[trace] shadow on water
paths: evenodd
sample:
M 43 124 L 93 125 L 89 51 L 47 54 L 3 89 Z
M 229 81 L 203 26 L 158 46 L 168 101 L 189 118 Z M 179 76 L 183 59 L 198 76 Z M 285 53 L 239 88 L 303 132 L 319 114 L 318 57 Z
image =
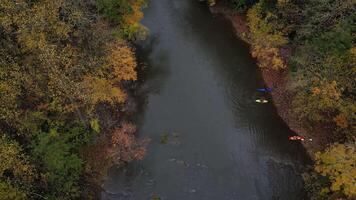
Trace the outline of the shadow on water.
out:
M 139 93 L 148 93 L 146 92 L 158 94 L 162 86 L 164 86 L 164 82 L 169 76 L 169 69 L 165 67 L 168 61 L 167 54 L 163 51 L 158 52 L 153 56 L 151 56 L 153 50 L 159 43 L 159 37 L 156 35 L 150 35 L 150 37 L 146 39 L 144 43 L 140 42 L 136 45 L 136 55 L 138 62 L 140 66 L 145 67 L 139 74 L 138 79 L 142 81 Z M 155 62 L 155 68 L 150 68 L 153 59 Z
M 302 180 L 300 176 L 300 168 L 310 161 L 301 144 L 288 141 L 288 136 L 293 134 L 277 114 L 275 107 L 270 104 L 255 104 L 254 100 L 260 95 L 255 89 L 264 85 L 254 59 L 249 54 L 248 45 L 236 38 L 229 23 L 220 17 L 212 16 L 205 4 L 189 0 L 153 0 L 145 11 L 145 17 L 142 23 L 149 28 L 151 33 L 148 39 L 138 45 L 137 55 L 139 62 L 148 66 L 147 71 L 140 75 L 144 80 L 141 90 L 148 93 L 147 100 L 138 116 L 139 135 L 152 138 L 147 155 L 142 161 L 132 163 L 127 166 L 110 170 L 104 188 L 103 199 L 137 200 L 150 199 L 156 193 L 161 199 L 178 200 L 201 200 L 231 199 L 244 200 L 275 200 L 279 199 L 298 200 L 305 199 Z M 169 138 L 167 144 L 161 144 L 160 139 L 163 133 Z

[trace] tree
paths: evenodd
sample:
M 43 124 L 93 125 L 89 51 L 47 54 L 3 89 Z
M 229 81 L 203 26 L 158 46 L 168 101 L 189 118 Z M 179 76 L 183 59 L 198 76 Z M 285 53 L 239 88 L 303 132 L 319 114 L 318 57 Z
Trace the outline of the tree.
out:
M 254 0 L 229 0 L 229 3 L 233 9 L 239 11 L 239 12 L 243 12 L 245 11 L 258 1 Z
M 22 190 L 19 188 L 12 186 L 10 182 L 8 181 L 0 181 L 0 200 L 10 200 L 8 199 L 15 200 L 24 200 L 28 198 L 28 196 L 27 192 Z
M 149 140 L 145 139 L 139 140 L 135 138 L 136 128 L 133 124 L 127 122 L 123 122 L 121 126 L 116 129 L 110 134 L 103 138 L 102 138 L 97 142 L 85 148 L 83 152 L 86 156 L 85 155 L 86 167 L 86 172 L 89 176 L 91 182 L 97 182 L 106 176 L 107 170 L 113 165 L 123 165 L 129 162 L 136 160 L 141 160 L 146 152 L 146 147 Z
M 133 160 L 138 160 L 142 159 L 145 154 L 146 150 L 144 144 L 148 142 L 144 140 L 139 142 L 135 140 L 134 135 L 136 132 L 136 127 L 133 125 L 129 123 L 124 123 L 120 128 L 114 131 L 111 137 L 111 143 L 108 150 L 109 151 L 108 155 L 112 158 L 113 162 L 117 164 L 125 163 L 129 162 Z
M 271 68 L 276 70 L 285 68 L 286 66 L 285 62 L 281 55 L 280 56 L 279 48 L 288 43 L 287 39 L 283 36 L 282 32 L 278 31 L 271 21 L 276 20 L 276 16 L 271 12 L 268 11 L 265 13 L 262 2 L 256 4 L 248 10 L 247 15 L 248 26 L 249 26 L 252 45 L 252 56 L 256 57 L 258 61 L 260 67 L 265 68 Z
M 356 109 L 354 104 L 355 82 L 354 76 L 356 75 L 355 66 L 353 66 L 354 60 L 353 50 L 351 17 L 350 15 L 327 30 L 306 41 L 299 46 L 296 53 L 292 58 L 292 63 L 297 71 L 293 73 L 292 80 L 296 86 L 297 95 L 293 103 L 293 109 L 301 121 L 305 121 L 309 124 L 322 122 L 329 124 L 334 124 L 334 135 L 338 135 L 336 138 L 350 139 L 354 137 L 355 127 L 351 125 L 356 119 L 354 113 Z
M 34 182 L 35 177 L 35 173 L 33 167 L 29 162 L 27 156 L 24 155 L 22 150 L 18 143 L 10 139 L 3 134 L 0 134 L 0 161 L 1 159 L 0 168 L 0 199 L 26 199 L 29 195 L 29 191 L 32 186 Z
M 120 103 L 124 102 L 125 98 L 125 94 L 119 87 L 115 87 L 112 82 L 102 78 L 86 77 L 84 80 L 83 84 L 86 88 L 86 92 L 88 95 L 88 101 L 89 105 L 95 105 L 101 102 L 107 102 L 113 105 L 116 103 Z
M 356 179 L 355 181 L 356 173 L 356 169 L 355 167 L 356 159 L 355 155 L 356 151 L 354 144 L 347 145 L 339 144 L 334 144 L 328 148 L 323 152 L 316 153 L 315 158 L 315 171 L 322 175 L 322 176 L 327 177 L 330 182 L 330 187 L 322 188 L 320 192 L 321 195 L 330 195 L 333 193 L 340 193 L 338 194 L 351 199 L 356 197 Z
M 135 56 L 132 49 L 123 41 L 122 40 L 118 40 L 117 42 L 111 44 L 109 47 L 108 64 L 107 69 L 108 67 L 108 71 L 107 73 L 110 78 L 114 81 L 129 81 L 129 80 L 133 81 L 137 80 L 137 74 L 136 69 L 137 65 Z
M 48 132 L 39 134 L 32 144 L 33 150 L 33 154 L 41 172 L 42 181 L 48 186 L 45 188 L 48 192 L 47 196 L 52 198 L 59 197 L 66 199 L 71 199 L 79 197 L 82 189 L 82 186 L 79 181 L 82 176 L 84 169 L 84 161 L 79 155 L 79 151 L 90 142 L 94 132 L 87 131 L 81 122 L 72 123 L 68 122 L 64 123 L 59 122 L 56 124 L 51 125 Z
M 97 5 L 99 9 L 110 22 L 114 24 L 118 24 L 120 29 L 118 31 L 120 35 L 131 40 L 139 39 L 143 39 L 147 34 L 148 30 L 143 26 L 139 22 L 143 16 L 143 13 L 141 12 L 141 8 L 146 5 L 146 0 L 134 0 L 130 1 L 124 0 L 96 0 Z

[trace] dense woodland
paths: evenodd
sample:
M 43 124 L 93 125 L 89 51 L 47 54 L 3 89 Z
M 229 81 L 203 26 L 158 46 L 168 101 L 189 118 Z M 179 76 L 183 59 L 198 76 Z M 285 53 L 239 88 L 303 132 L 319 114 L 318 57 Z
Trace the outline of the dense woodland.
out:
M 145 36 L 147 30 L 137 22 L 143 17 L 140 8 L 145 5 L 144 0 L 55 0 L 0 0 L 0 180 L 0 200 L 19 199 L 95 199 L 99 193 L 95 188 L 99 185 L 106 168 L 114 163 L 118 164 L 141 158 L 145 152 L 144 141 L 137 141 L 134 136 L 135 128 L 130 122 L 125 120 L 125 104 L 128 94 L 124 88 L 137 79 L 137 65 L 133 49 L 127 41 L 139 39 Z
M 248 39 L 251 44 L 252 55 L 257 58 L 260 67 L 269 70 L 288 70 L 290 78 L 288 88 L 295 96 L 290 110 L 300 123 L 307 128 L 309 135 L 322 131 L 322 135 L 317 136 L 328 139 L 321 152 L 316 153 L 314 170 L 305 176 L 307 190 L 312 200 L 343 199 L 356 199 L 356 147 L 355 143 L 356 137 L 356 106 L 355 102 L 356 94 L 356 39 L 355 35 L 356 25 L 356 1 L 350 0 L 227 0 L 232 9 L 245 15 L 249 30 Z

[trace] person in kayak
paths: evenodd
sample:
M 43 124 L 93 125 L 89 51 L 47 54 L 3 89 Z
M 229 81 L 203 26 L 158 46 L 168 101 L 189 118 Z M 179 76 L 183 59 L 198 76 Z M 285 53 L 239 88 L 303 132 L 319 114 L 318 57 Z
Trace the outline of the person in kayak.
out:
M 291 136 L 287 139 L 292 140 L 298 140 L 303 141 L 306 139 L 302 136 Z M 307 140 L 312 141 L 314 141 L 310 138 Z
M 257 91 L 264 92 L 272 92 L 272 88 L 265 87 L 267 88 L 258 88 Z
M 255 102 L 260 103 L 268 103 L 268 100 L 264 99 L 256 99 Z
M 298 140 L 303 141 L 306 139 L 302 136 L 291 136 L 287 139 L 292 140 Z

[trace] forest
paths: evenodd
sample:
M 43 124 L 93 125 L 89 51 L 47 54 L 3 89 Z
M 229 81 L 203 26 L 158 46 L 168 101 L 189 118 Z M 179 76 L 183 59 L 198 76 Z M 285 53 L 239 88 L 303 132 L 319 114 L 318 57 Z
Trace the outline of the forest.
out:
M 288 110 L 308 131 L 307 135 L 316 135 L 317 131 L 322 133 L 316 137 L 322 137 L 324 142 L 318 152 L 314 156 L 315 163 L 312 171 L 305 174 L 306 188 L 312 200 L 341 199 L 356 199 L 356 142 L 356 115 L 355 95 L 356 78 L 356 55 L 355 36 L 356 6 L 355 1 L 349 0 L 244 0 L 226 0 L 231 9 L 246 16 L 246 22 L 249 30 L 248 39 L 251 46 L 252 56 L 256 58 L 260 67 L 264 70 L 283 70 L 288 72 L 289 79 L 287 89 L 294 94 L 292 105 Z M 214 0 L 209 3 L 214 4 Z
M 148 140 L 136 138 L 136 127 L 130 118 L 135 112 L 130 105 L 135 101 L 132 92 L 136 87 L 140 69 L 132 42 L 144 39 L 148 34 L 148 29 L 139 23 L 144 14 L 140 10 L 147 4 L 146 0 L 0 0 L 0 195 L 0 200 L 45 199 L 99 199 L 102 183 L 110 166 L 123 164 L 144 158 Z M 244 16 L 249 30 L 248 38 L 251 54 L 263 70 L 284 71 L 288 73 L 288 91 L 293 94 L 293 101 L 289 111 L 307 130 L 309 136 L 322 137 L 323 142 L 313 157 L 315 163 L 303 176 L 307 193 L 312 200 L 356 199 L 356 107 L 355 103 L 356 69 L 355 23 L 356 19 L 356 5 L 354 0 L 219 0 L 228 2 L 230 8 Z M 209 5 L 214 5 L 218 0 L 208 0 Z M 198 192 L 193 188 L 190 193 Z
M 1 0 L 0 5 L 0 154 L 0 200 L 17 199 L 96 199 L 100 192 L 100 185 L 108 167 L 114 163 L 119 164 L 142 158 L 145 152 L 145 141 L 135 140 L 135 126 L 125 117 L 128 112 L 125 107 L 129 94 L 126 89 L 137 79 L 137 62 L 130 41 L 142 38 L 147 34 L 147 29 L 138 23 L 143 14 L 140 10 L 145 4 L 145 0 L 100 0 L 82 1 L 60 0 L 56 1 L 46 0 Z

